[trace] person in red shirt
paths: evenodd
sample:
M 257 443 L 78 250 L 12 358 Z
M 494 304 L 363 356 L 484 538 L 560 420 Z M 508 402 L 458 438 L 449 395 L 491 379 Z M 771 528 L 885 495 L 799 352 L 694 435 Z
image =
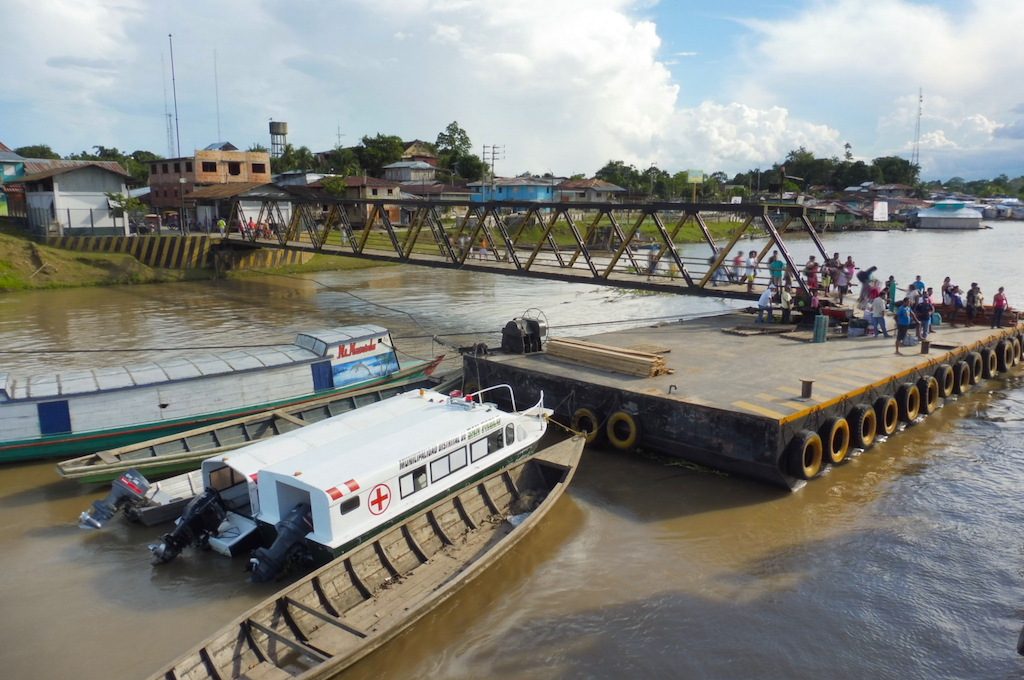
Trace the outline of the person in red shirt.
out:
M 991 328 L 995 328 L 1002 327 L 1002 319 L 1004 311 L 1008 308 L 1008 301 L 1004 291 L 1004 287 L 999 287 L 997 294 L 994 296 L 992 305 L 993 311 Z

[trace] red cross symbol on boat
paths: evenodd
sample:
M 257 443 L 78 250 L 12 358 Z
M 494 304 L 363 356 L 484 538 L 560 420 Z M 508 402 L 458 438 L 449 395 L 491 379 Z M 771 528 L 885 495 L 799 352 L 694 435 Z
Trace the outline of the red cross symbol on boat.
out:
M 378 515 L 384 512 L 389 505 L 391 498 L 390 488 L 385 484 L 379 484 L 371 490 L 369 498 L 369 509 L 372 514 Z

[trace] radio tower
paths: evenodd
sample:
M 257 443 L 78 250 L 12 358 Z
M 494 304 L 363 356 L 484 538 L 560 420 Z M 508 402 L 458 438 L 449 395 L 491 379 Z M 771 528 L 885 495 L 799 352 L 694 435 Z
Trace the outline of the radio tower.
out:
M 168 98 L 166 84 L 166 63 L 165 63 L 163 54 L 161 51 L 161 59 L 164 101 L 164 116 L 166 120 L 166 133 L 167 139 L 168 157 L 174 157 L 175 141 L 171 115 L 168 108 Z
M 920 168 L 920 152 L 919 145 L 920 141 L 923 95 L 921 88 L 919 88 L 918 108 L 915 131 L 914 143 L 912 153 L 911 164 L 914 170 L 915 175 L 919 176 Z

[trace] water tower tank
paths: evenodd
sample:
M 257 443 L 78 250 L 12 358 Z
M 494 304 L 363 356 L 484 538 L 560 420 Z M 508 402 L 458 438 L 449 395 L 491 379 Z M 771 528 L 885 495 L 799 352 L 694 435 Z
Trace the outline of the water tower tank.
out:
M 284 152 L 288 130 L 288 125 L 286 122 L 270 121 L 269 125 L 269 129 L 271 140 L 271 157 L 278 158 L 282 156 Z

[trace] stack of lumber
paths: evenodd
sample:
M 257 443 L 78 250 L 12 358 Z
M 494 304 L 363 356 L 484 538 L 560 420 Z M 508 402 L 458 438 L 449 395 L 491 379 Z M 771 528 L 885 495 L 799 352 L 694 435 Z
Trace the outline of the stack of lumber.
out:
M 585 365 L 634 376 L 651 377 L 672 372 L 667 366 L 663 357 L 656 353 L 633 349 L 610 346 L 581 340 L 553 338 L 548 341 L 546 350 L 548 355 Z

